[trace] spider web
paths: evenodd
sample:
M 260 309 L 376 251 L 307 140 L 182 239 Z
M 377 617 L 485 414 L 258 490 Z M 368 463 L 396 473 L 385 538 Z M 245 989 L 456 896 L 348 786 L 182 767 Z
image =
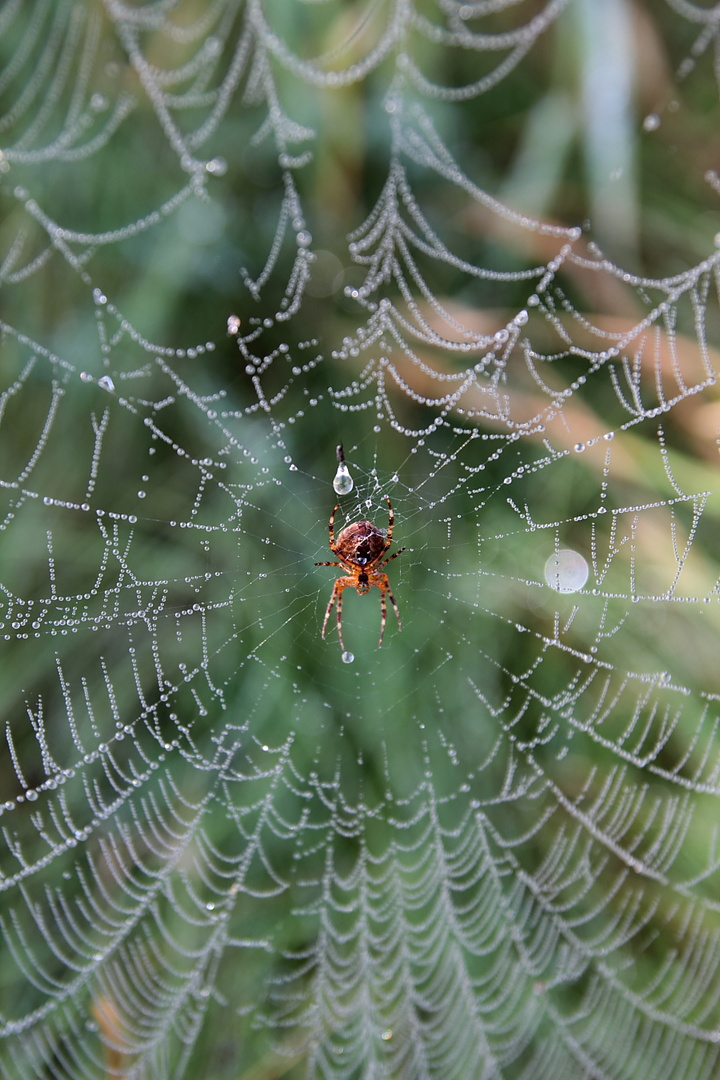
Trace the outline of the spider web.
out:
M 0 596 L 3 645 L 0 1070 L 7 1077 L 174 1077 L 711 1078 L 720 1070 L 718 738 L 717 339 L 716 174 L 703 168 L 688 180 L 686 234 L 643 253 L 622 109 L 609 144 L 608 58 L 590 1 L 351 5 L 234 2 L 82 5 L 39 1 L 0 10 L 2 121 L 1 525 Z M 638 7 L 639 30 L 677 62 L 672 92 L 635 124 L 644 154 L 717 108 L 692 92 L 717 36 L 717 12 L 672 0 L 654 22 Z M 342 658 L 333 618 L 319 636 L 336 571 L 325 567 L 329 512 L 339 502 L 335 529 L 364 518 L 386 529 L 389 497 L 402 556 L 387 567 L 404 626 L 390 618 L 378 651 L 379 594 L 344 593 Z M 564 206 L 559 181 L 581 131 L 606 172 L 589 176 L 592 228 L 576 193 Z M 583 116 L 568 89 L 538 92 L 551 49 L 566 60 L 571 39 L 586 51 Z M 603 5 L 603 29 L 629 34 L 629 13 L 620 2 Z M 525 118 L 512 155 L 493 157 L 495 134 Z

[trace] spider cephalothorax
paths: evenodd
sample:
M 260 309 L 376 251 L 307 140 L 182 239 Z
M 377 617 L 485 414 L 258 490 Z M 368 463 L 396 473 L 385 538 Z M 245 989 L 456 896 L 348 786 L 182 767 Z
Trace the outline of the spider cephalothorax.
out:
M 389 510 L 389 522 L 386 536 L 368 520 L 360 521 L 350 525 L 341 530 L 336 540 L 334 532 L 334 521 L 339 505 L 335 506 L 329 520 L 329 546 L 340 561 L 315 563 L 320 566 L 340 566 L 348 576 L 336 580 L 324 617 L 322 633 L 324 639 L 328 619 L 335 602 L 340 647 L 345 651 L 342 635 L 341 616 L 343 590 L 352 585 L 361 596 L 368 593 L 372 586 L 377 586 L 381 593 L 381 630 L 378 648 L 382 643 L 386 622 L 386 594 L 389 598 L 401 629 L 400 614 L 386 574 L 377 572 L 406 548 L 401 548 L 387 558 L 383 558 L 392 543 L 394 516 L 390 499 L 386 497 Z

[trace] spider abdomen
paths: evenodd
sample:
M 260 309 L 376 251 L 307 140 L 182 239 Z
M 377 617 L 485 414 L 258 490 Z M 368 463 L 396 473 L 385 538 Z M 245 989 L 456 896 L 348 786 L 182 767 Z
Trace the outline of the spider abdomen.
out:
M 377 560 L 386 548 L 386 542 L 385 537 L 381 531 L 369 521 L 360 521 L 345 527 L 338 535 L 335 549 L 340 558 L 361 567 L 371 564 Z

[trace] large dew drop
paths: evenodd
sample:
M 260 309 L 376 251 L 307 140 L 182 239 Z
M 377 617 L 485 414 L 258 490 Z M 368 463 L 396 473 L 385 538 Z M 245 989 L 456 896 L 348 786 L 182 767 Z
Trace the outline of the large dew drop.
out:
M 333 482 L 333 487 L 338 495 L 348 494 L 354 488 L 354 482 L 347 466 L 343 461 L 338 466 Z
M 564 549 L 556 552 L 548 559 L 545 565 L 545 580 L 550 587 L 561 593 L 572 593 L 581 590 L 586 583 L 589 573 L 588 565 L 582 554 L 570 549 Z

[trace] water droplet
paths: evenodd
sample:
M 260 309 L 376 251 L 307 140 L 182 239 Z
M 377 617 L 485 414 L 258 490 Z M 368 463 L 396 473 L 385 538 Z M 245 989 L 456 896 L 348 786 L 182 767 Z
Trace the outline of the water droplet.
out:
M 588 564 L 581 554 L 571 549 L 564 549 L 556 552 L 546 561 L 544 572 L 545 580 L 550 587 L 559 593 L 570 593 L 578 591 L 584 586 L 589 574 Z
M 353 653 L 348 651 L 344 651 L 341 658 L 344 664 L 348 664 L 353 663 L 355 658 Z
M 655 113 L 650 113 L 643 119 L 643 129 L 648 132 L 657 130 L 660 125 L 660 117 Z
M 354 486 L 354 482 L 347 465 L 342 461 L 338 466 L 333 482 L 333 487 L 337 494 L 341 495 L 350 493 Z
M 99 386 L 108 392 L 112 392 L 116 389 L 113 381 L 107 374 L 98 379 L 98 386 Z
M 206 162 L 205 168 L 207 173 L 217 176 L 223 176 L 227 170 L 227 163 L 223 157 L 217 157 Z

